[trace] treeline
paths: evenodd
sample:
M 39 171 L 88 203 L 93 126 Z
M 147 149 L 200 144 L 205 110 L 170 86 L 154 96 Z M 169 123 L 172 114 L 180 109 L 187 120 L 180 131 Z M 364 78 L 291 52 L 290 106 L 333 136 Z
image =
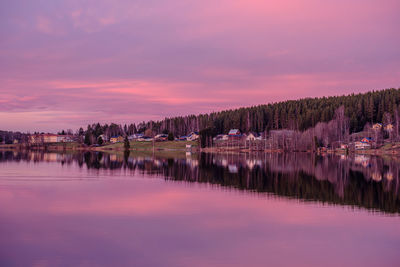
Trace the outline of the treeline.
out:
M 141 123 L 141 128 L 151 128 L 157 132 L 165 131 L 174 133 L 176 135 L 183 135 L 193 131 L 199 131 L 203 129 L 210 128 L 216 133 L 227 133 L 230 129 L 234 128 L 238 129 L 242 132 L 268 132 L 275 129 L 285 129 L 303 131 L 316 126 L 320 122 L 328 122 L 334 119 L 336 110 L 342 105 L 344 108 L 345 115 L 349 120 L 349 129 L 350 133 L 361 131 L 367 123 L 383 122 L 385 113 L 389 113 L 392 117 L 399 116 L 400 98 L 400 89 L 388 89 L 344 96 L 337 96 L 317 98 L 308 98 L 297 100 L 292 100 L 269 104 L 210 113 L 210 114 L 193 115 L 169 118 L 156 122 Z
M 356 132 L 362 131 L 365 125 L 390 120 L 394 121 L 399 118 L 400 98 L 400 89 L 387 89 L 365 93 L 317 98 L 308 98 L 268 104 L 197 115 L 192 115 L 166 118 L 159 121 L 153 121 L 122 125 L 112 123 L 103 125 L 97 124 L 88 125 L 86 129 L 80 128 L 76 133 L 82 142 L 86 139 L 87 143 L 96 143 L 97 138 L 103 133 L 108 137 L 115 135 L 128 135 L 139 132 L 148 134 L 171 133 L 176 136 L 186 135 L 193 131 L 199 131 L 207 129 L 212 134 L 227 133 L 230 129 L 235 128 L 245 133 L 250 132 L 269 132 L 273 130 L 284 129 L 298 131 L 304 131 L 314 127 L 319 123 L 327 123 L 335 119 L 335 112 L 339 107 L 344 106 L 344 116 L 349 119 L 348 130 L 350 134 Z M 10 134 L 0 133 L 3 139 L 10 140 Z
M 16 140 L 19 142 L 26 142 L 27 140 L 27 135 L 23 133 L 19 132 L 5 131 L 0 131 L 0 144 L 4 143 L 5 144 L 11 144 Z
M 388 89 L 344 96 L 337 96 L 317 98 L 308 98 L 281 102 L 229 110 L 207 114 L 192 115 L 168 118 L 158 121 L 151 121 L 132 124 L 119 125 L 114 123 L 102 125 L 100 123 L 88 125 L 86 129 L 80 128 L 77 132 L 82 142 L 89 144 L 93 144 L 97 142 L 99 136 L 103 134 L 107 137 L 118 135 L 126 136 L 136 133 L 144 133 L 148 135 L 153 135 L 159 133 L 170 133 L 176 136 L 186 135 L 197 130 L 207 137 L 222 133 L 227 133 L 230 129 L 235 128 L 245 133 L 250 132 L 269 132 L 273 130 L 285 129 L 311 135 L 312 139 L 317 134 L 320 143 L 324 139 L 326 143 L 328 133 L 318 133 L 341 125 L 346 117 L 346 127 L 340 131 L 349 134 L 363 130 L 366 125 L 378 122 L 399 120 L 400 114 L 400 89 Z M 316 129 L 318 134 L 314 130 L 310 134 L 311 129 Z M 341 110 L 338 118 L 338 110 Z M 334 134 L 332 130 L 329 135 Z

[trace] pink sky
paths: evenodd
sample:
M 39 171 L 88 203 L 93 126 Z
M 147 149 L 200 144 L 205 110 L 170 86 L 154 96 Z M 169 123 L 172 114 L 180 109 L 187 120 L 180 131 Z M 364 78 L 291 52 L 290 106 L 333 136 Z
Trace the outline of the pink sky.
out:
M 99 121 L 106 122 L 129 123 L 178 115 L 195 114 L 289 99 L 329 95 L 338 95 L 400 86 L 400 2 L 396 0 L 373 1 L 369 0 L 293 0 L 273 1 L 263 0 L 179 1 L 173 0 L 159 1 L 107 0 L 69 1 L 47 0 L 37 1 L 5 0 L 0 2 L 0 129 L 30 131 L 54 131 L 82 126 Z

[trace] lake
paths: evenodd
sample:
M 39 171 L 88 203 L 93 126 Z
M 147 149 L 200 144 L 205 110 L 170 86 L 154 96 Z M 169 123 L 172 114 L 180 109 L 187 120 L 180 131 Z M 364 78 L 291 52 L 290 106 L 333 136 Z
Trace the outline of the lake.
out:
M 0 266 L 294 266 L 400 266 L 400 160 L 396 158 L 383 158 L 365 155 L 341 156 L 330 155 L 322 156 L 302 153 L 278 154 L 219 154 L 161 153 L 157 154 L 55 153 L 0 151 Z

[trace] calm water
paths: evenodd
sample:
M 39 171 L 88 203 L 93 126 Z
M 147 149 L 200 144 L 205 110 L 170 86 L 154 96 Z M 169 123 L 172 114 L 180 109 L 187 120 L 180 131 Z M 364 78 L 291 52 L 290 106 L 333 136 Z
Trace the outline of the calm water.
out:
M 173 156 L 119 155 L 95 153 L 73 154 L 0 152 L 0 266 L 294 266 L 400 266 L 400 160 L 364 156 L 350 157 L 329 156 L 320 157 L 303 154 L 223 155 L 179 155 Z

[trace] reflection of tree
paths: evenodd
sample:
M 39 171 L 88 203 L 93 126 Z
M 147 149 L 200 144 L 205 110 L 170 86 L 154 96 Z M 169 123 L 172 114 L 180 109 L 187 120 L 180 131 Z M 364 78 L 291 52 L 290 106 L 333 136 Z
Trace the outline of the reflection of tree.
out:
M 265 192 L 287 197 L 305 200 L 355 206 L 392 213 L 400 213 L 399 180 L 400 162 L 394 159 L 386 159 L 378 157 L 362 156 L 358 155 L 351 157 L 341 156 L 321 156 L 298 153 L 252 154 L 201 154 L 197 156 L 190 155 L 184 158 L 141 157 L 131 156 L 129 152 L 122 154 L 112 154 L 96 152 L 72 153 L 11 152 L 0 152 L 0 162 L 9 161 L 53 161 L 69 165 L 75 162 L 81 167 L 85 166 L 90 170 L 113 170 L 114 175 L 117 170 L 162 177 L 168 180 L 206 183 L 255 192 Z

